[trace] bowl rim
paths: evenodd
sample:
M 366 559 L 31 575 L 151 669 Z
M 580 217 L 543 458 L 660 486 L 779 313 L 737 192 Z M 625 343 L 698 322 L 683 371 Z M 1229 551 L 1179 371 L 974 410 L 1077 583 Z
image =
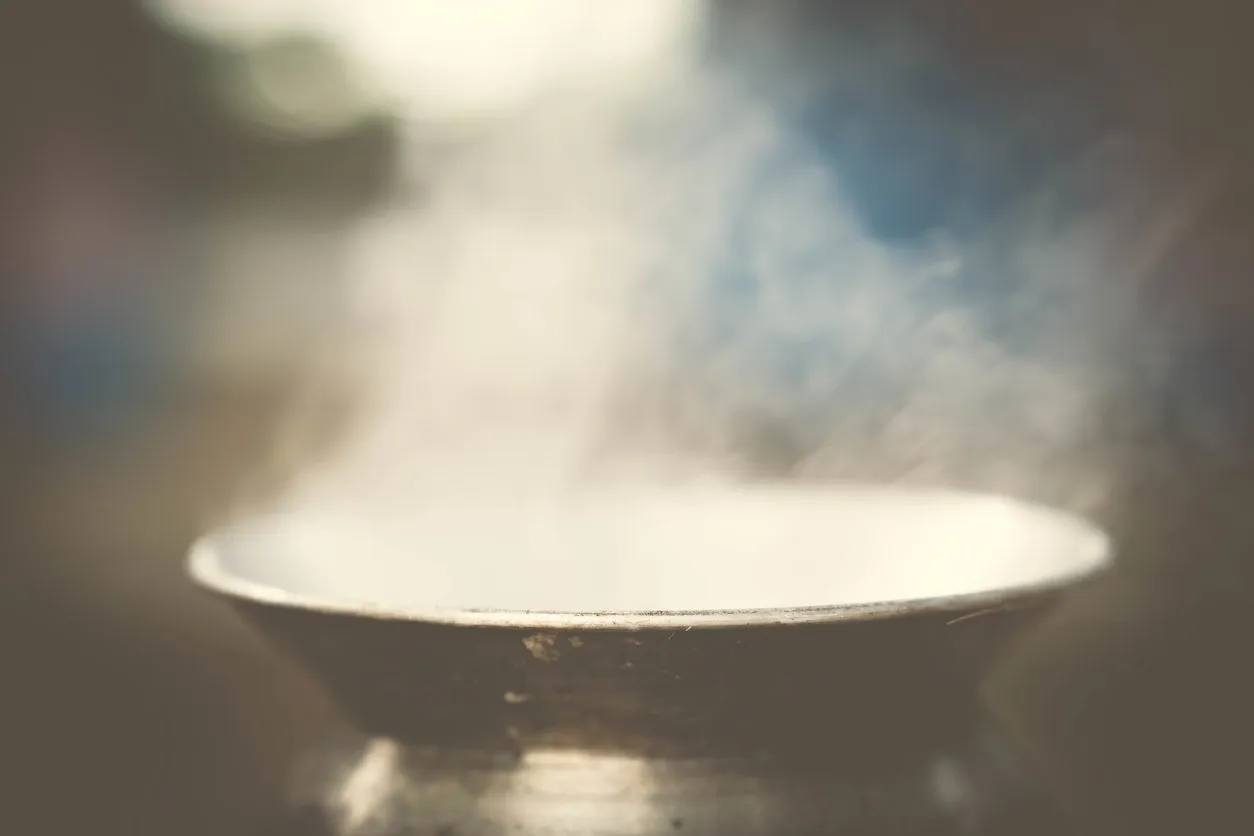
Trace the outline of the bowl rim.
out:
M 566 611 L 475 608 L 430 605 L 402 607 L 346 598 L 335 599 L 287 590 L 240 576 L 222 568 L 218 543 L 240 529 L 291 516 L 284 513 L 260 513 L 211 530 L 192 544 L 185 564 L 189 576 L 199 587 L 235 602 L 317 614 L 348 616 L 388 622 L 407 622 L 449 626 L 517 628 L 541 630 L 688 630 L 699 627 L 742 627 L 882 620 L 909 616 L 952 614 L 962 619 L 973 613 L 1014 609 L 1075 585 L 1109 569 L 1113 561 L 1113 545 L 1108 534 L 1086 517 L 1041 504 L 994 493 L 867 484 L 841 483 L 837 485 L 810 486 L 770 485 L 773 491 L 782 489 L 819 493 L 832 488 L 898 491 L 917 496 L 931 494 L 1007 503 L 1035 517 L 1074 529 L 1092 544 L 1091 553 L 1077 566 L 1036 581 L 1009 584 L 997 588 L 948 595 L 813 606 L 717 609 Z M 749 490 L 762 487 L 750 485 L 737 488 Z

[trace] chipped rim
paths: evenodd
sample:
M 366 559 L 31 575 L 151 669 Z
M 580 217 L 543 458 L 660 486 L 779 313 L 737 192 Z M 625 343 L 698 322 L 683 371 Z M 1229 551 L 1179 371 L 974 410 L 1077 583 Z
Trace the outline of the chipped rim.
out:
M 684 630 L 700 627 L 740 627 L 878 620 L 907 616 L 1009 609 L 1077 584 L 1106 570 L 1112 563 L 1113 550 L 1109 535 L 1085 518 L 1046 506 L 992 494 L 946 490 L 933 492 L 1006 502 L 1040 519 L 1073 529 L 1087 545 L 1089 552 L 1076 568 L 1040 580 L 969 593 L 845 604 L 763 608 L 618 611 L 559 611 L 492 609 L 431 606 L 396 607 L 354 599 L 335 599 L 299 593 L 244 578 L 221 567 L 218 543 L 240 527 L 265 520 L 269 515 L 260 515 L 242 523 L 217 528 L 195 542 L 188 555 L 187 572 L 196 584 L 233 601 L 291 610 L 395 622 L 409 622 L 453 626 L 516 628 L 546 630 Z M 934 491 L 909 489 L 911 493 L 922 494 Z

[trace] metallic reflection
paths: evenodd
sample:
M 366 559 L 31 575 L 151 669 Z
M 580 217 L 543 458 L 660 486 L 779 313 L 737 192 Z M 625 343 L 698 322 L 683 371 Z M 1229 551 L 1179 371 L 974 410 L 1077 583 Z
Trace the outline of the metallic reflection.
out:
M 355 832 L 369 820 L 386 797 L 392 785 L 400 751 L 395 742 L 381 738 L 370 741 L 362 756 L 345 781 L 340 797 L 343 808 L 344 829 L 348 832 Z
M 662 811 L 654 799 L 659 791 L 652 766 L 642 758 L 574 751 L 540 750 L 525 753 L 517 769 L 504 778 L 501 794 L 484 799 L 479 812 L 489 819 L 522 824 L 527 832 L 554 832 L 558 828 L 587 826 L 592 833 L 597 825 L 611 815 L 625 834 L 662 832 Z

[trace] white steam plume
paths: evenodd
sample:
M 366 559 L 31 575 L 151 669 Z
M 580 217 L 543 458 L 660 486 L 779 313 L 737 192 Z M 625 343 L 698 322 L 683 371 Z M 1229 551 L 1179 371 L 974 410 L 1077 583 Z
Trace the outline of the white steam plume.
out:
M 1018 493 L 1087 509 L 1102 501 L 1113 467 L 1100 435 L 1105 391 L 1115 370 L 1109 355 L 1122 295 L 1146 265 L 1121 263 L 1115 255 L 1137 237 L 1110 223 L 1108 205 L 1081 213 L 1062 203 L 1034 203 L 972 237 L 936 235 L 905 247 L 872 236 L 825 157 L 764 103 L 699 61 L 698 14 L 559 16 L 562 43 L 604 43 L 607 27 L 641 25 L 650 37 L 622 38 L 610 64 L 579 50 L 587 61 L 558 62 L 542 47 L 503 51 L 519 61 L 513 72 L 488 73 L 474 48 L 465 109 L 455 106 L 456 51 L 439 53 L 451 66 L 396 65 L 388 79 L 402 124 L 401 180 L 386 205 L 350 232 L 346 278 L 364 340 L 347 367 L 359 386 L 356 416 L 325 462 L 302 472 L 283 502 L 295 506 L 401 507 L 485 492 L 544 498 L 596 481 L 738 480 L 756 475 L 742 430 L 753 421 L 793 427 L 797 450 L 786 466 L 794 476 L 915 480 Z M 477 126 L 450 144 L 439 126 L 450 118 L 463 127 L 473 111 Z M 368 58 L 359 26 L 343 48 Z M 512 84 L 508 97 L 484 93 L 498 75 Z M 982 285 L 1003 298 L 993 313 L 977 291 Z M 419 25 L 407 16 L 390 38 Z M 434 77 L 451 85 L 430 96 Z

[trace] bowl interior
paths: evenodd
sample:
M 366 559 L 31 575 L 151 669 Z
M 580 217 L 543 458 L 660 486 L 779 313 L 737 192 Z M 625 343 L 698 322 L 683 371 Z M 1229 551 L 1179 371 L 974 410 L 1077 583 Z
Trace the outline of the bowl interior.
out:
M 289 605 L 441 620 L 450 613 L 616 613 L 664 617 L 668 614 L 809 609 L 876 611 L 1015 594 L 1064 584 L 1101 568 L 1108 559 L 1107 537 L 1085 521 L 1062 513 L 994 496 L 883 488 L 847 487 L 826 489 L 716 489 L 586 493 L 547 501 L 433 505 L 398 513 L 290 513 L 257 518 L 210 535 L 193 549 L 191 572 L 202 584 L 231 595 Z

